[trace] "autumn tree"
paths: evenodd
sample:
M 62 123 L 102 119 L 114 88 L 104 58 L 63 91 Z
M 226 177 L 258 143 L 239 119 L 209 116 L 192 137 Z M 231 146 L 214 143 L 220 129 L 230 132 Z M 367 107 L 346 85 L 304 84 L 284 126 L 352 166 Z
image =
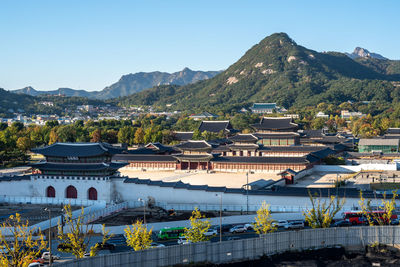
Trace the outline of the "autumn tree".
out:
M 75 218 L 73 218 L 71 206 L 66 204 L 64 207 L 64 222 L 65 226 L 64 227 L 60 221 L 58 227 L 58 234 L 57 236 L 60 242 L 62 249 L 59 249 L 60 251 L 68 253 L 72 253 L 76 258 L 83 258 L 85 254 L 89 252 L 91 256 L 95 256 L 100 247 L 99 243 L 89 248 L 90 241 L 93 231 L 92 232 L 93 225 L 89 225 L 84 223 L 84 210 L 82 206 L 81 213 Z M 104 244 L 113 236 L 109 234 L 109 231 L 105 231 L 105 228 L 103 224 L 102 239 L 102 244 Z
M 25 152 L 31 149 L 32 147 L 32 142 L 30 138 L 28 137 L 19 137 L 17 140 L 17 148 L 24 152 Z
M 48 144 L 50 145 L 55 143 L 59 141 L 59 138 L 57 133 L 55 129 L 53 129 L 50 131 L 49 138 L 49 142 Z
M 265 234 L 267 233 L 276 231 L 277 227 L 273 224 L 275 222 L 274 221 L 271 216 L 271 212 L 269 208 L 269 204 L 268 206 L 264 200 L 260 208 L 257 212 L 257 216 L 255 218 L 255 222 L 253 225 L 255 231 L 259 234 Z
M 392 194 L 393 194 L 391 199 L 387 199 L 386 193 L 384 193 L 380 204 L 374 208 L 371 205 L 371 199 L 366 200 L 363 196 L 360 190 L 360 197 L 359 204 L 363 217 L 367 219 L 369 225 L 372 226 L 376 224 L 381 225 L 389 225 L 393 218 L 393 214 L 396 208 L 396 198 L 398 195 L 396 191 L 393 191 Z
M 101 129 L 97 129 L 92 133 L 92 137 L 90 141 L 90 142 L 97 143 L 97 142 L 101 142 Z
M 134 138 L 134 143 L 139 144 L 143 144 L 144 142 L 144 136 L 145 134 L 143 128 L 138 128 L 135 133 Z
M 309 196 L 311 203 L 311 209 L 307 208 L 303 213 L 305 217 L 305 221 L 313 228 L 326 228 L 330 227 L 332 221 L 335 216 L 342 208 L 344 206 L 345 200 L 344 198 L 340 199 L 339 197 L 333 196 L 327 197 L 329 199 L 323 200 L 320 194 L 319 198 L 317 194 L 314 195 L 313 196 L 309 190 Z
M 150 248 L 152 241 L 152 229 L 148 230 L 146 226 L 142 224 L 142 222 L 138 220 L 137 220 L 135 224 L 132 224 L 132 228 L 128 226 L 124 229 L 127 245 L 131 247 L 136 251 L 140 250 L 144 250 Z
M 16 213 L 15 215 L 11 215 L 6 221 L 1 224 L 0 237 L 0 265 L 3 266 L 22 267 L 26 267 L 36 258 L 40 256 L 41 251 L 47 249 L 47 243 L 44 239 L 44 236 L 40 230 L 29 226 L 28 221 L 24 223 L 22 222 L 20 214 Z
M 188 241 L 192 243 L 207 241 L 212 237 L 210 237 L 205 235 L 205 234 L 211 226 L 211 222 L 207 219 L 203 219 L 206 217 L 202 215 L 201 214 L 197 207 L 196 207 L 194 211 L 192 212 L 192 216 L 189 218 L 191 227 L 189 228 L 185 228 L 185 230 L 184 234 Z

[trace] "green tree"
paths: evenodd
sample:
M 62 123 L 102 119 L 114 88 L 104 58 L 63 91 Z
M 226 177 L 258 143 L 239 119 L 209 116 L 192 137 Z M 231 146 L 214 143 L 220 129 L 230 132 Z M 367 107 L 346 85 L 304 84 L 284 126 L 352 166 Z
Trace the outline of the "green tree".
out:
M 136 251 L 140 250 L 144 250 L 150 248 L 152 241 L 152 229 L 148 230 L 146 226 L 142 224 L 142 222 L 138 220 L 137 220 L 135 224 L 132 224 L 132 228 L 128 226 L 124 229 L 127 245 L 134 249 Z
M 194 243 L 199 242 L 208 241 L 211 237 L 205 235 L 205 234 L 211 226 L 211 222 L 207 219 L 203 219 L 206 217 L 202 215 L 201 214 L 197 207 L 196 207 L 194 211 L 192 212 L 192 216 L 189 218 L 191 227 L 189 228 L 185 228 L 185 234 L 184 234 L 188 241 Z
M 273 224 L 275 222 L 274 221 L 271 216 L 271 211 L 270 213 L 269 204 L 268 206 L 264 200 L 262 204 L 262 205 L 258 211 L 257 212 L 257 216 L 255 217 L 254 230 L 259 234 L 265 234 L 267 233 L 276 231 L 277 227 Z
M 24 152 L 26 152 L 32 148 L 32 143 L 29 137 L 19 137 L 17 141 L 17 148 Z
M 307 208 L 303 213 L 305 217 L 306 222 L 313 228 L 328 228 L 336 214 L 341 210 L 345 203 L 345 198 L 341 199 L 335 196 L 330 196 L 327 200 L 323 200 L 317 195 L 312 195 L 309 190 L 309 196 L 311 203 L 311 209 Z

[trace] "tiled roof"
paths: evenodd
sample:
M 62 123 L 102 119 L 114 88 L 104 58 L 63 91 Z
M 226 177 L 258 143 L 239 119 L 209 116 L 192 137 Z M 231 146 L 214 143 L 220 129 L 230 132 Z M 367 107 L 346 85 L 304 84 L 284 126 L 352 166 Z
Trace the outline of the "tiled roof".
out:
M 174 132 L 174 134 L 173 134 L 175 139 L 179 141 L 184 141 L 191 140 L 193 137 L 193 132 Z
M 41 163 L 32 164 L 31 166 L 38 169 L 43 170 L 54 170 L 63 171 L 76 170 L 83 171 L 87 170 L 91 171 L 96 170 L 104 170 L 108 169 L 112 170 L 116 170 L 126 165 L 126 163 L 112 163 L 108 164 L 104 163 L 91 163 L 79 164 L 63 163 L 59 163 L 39 162 Z
M 360 139 L 359 144 L 359 146 L 363 146 L 367 145 L 374 146 L 399 146 L 399 139 Z
M 238 134 L 236 135 L 229 138 L 229 139 L 234 142 L 254 142 L 258 140 L 258 139 L 255 135 L 251 134 Z
M 30 175 L 25 175 L 19 176 L 21 175 L 16 175 L 14 176 L 0 176 L 0 182 L 19 181 L 28 180 L 32 179 L 31 178 Z
M 122 153 L 123 149 L 112 147 L 111 145 L 104 143 L 56 143 L 49 146 L 37 148 L 32 149 L 32 152 L 44 155 L 44 156 L 67 157 L 88 157 L 97 156 L 105 154 L 109 154 L 114 155 L 112 154 Z
M 254 110 L 257 109 L 275 109 L 276 107 L 276 103 L 254 103 L 252 107 L 250 109 Z
M 389 128 L 386 132 L 386 134 L 391 134 L 400 135 L 400 128 Z
M 294 123 L 292 123 L 292 118 L 284 117 L 263 117 L 260 122 L 261 123 L 255 124 L 253 124 L 252 127 L 262 130 L 290 130 L 294 129 L 298 127 L 298 125 Z
M 196 141 L 194 140 L 190 140 L 177 145 L 175 147 L 181 150 L 204 150 L 211 149 L 212 147 L 210 144 L 203 140 Z
M 221 131 L 230 131 L 232 128 L 229 121 L 202 121 L 202 122 L 199 127 L 199 131 L 202 132 L 206 131 L 215 133 L 219 133 Z

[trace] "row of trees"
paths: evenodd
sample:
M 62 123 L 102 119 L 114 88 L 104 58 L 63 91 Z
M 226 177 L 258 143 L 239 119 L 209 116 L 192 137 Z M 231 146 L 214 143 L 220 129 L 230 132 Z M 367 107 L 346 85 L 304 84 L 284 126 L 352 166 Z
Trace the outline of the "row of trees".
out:
M 3 223 L 0 232 L 0 266 L 26 267 L 36 258 L 40 257 L 39 253 L 47 248 L 48 244 L 40 230 L 29 227 L 28 221 L 22 222 L 19 213 L 10 216 L 8 220 Z M 88 253 L 94 257 L 101 248 L 113 235 L 106 231 L 103 224 L 102 241 L 90 247 L 90 240 L 93 233 L 92 225 L 85 224 L 83 208 L 79 216 L 73 218 L 70 204 L 63 207 L 65 214 L 64 224 L 59 221 L 57 238 L 60 242 L 59 249 L 64 252 L 73 254 L 77 258 L 82 258 Z M 302 212 L 306 222 L 313 228 L 326 228 L 330 226 L 335 216 L 343 207 L 346 199 L 334 196 L 324 199 L 320 196 L 309 193 L 311 207 Z M 370 199 L 366 200 L 360 191 L 359 207 L 360 205 L 362 215 L 367 219 L 369 225 L 386 225 L 391 223 L 396 205 L 395 201 L 398 194 L 394 191 L 391 199 L 387 199 L 385 194 L 378 207 L 373 207 Z M 124 229 L 127 245 L 136 250 L 143 250 L 151 247 L 152 239 L 152 230 L 138 220 L 135 224 Z M 204 217 L 196 207 L 189 220 L 191 226 L 185 229 L 184 236 L 192 243 L 208 241 L 211 237 L 204 235 L 211 226 L 210 221 Z M 277 231 L 277 226 L 272 218 L 269 206 L 264 201 L 257 213 L 253 227 L 256 233 L 261 235 Z M 380 214 L 372 212 L 379 209 Z

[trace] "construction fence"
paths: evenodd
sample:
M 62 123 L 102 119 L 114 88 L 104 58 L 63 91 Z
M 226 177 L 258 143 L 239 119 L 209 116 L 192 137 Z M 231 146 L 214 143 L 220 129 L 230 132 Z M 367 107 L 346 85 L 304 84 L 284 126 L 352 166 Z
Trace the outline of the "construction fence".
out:
M 172 246 L 160 248 L 155 248 L 142 251 L 136 251 L 104 255 L 67 262 L 53 265 L 55 266 L 72 267 L 93 267 L 106 266 L 111 267 L 134 266 L 140 267 L 155 266 L 170 266 L 178 264 L 199 263 L 214 263 L 214 264 L 231 262 L 235 261 L 254 260 L 266 255 L 271 255 L 281 253 L 288 251 L 301 251 L 310 249 L 340 246 L 348 247 L 351 246 L 363 246 L 376 243 L 392 245 L 400 243 L 400 226 L 364 226 L 362 227 L 312 229 L 271 233 L 256 238 L 236 240 L 220 242 L 206 242 Z

